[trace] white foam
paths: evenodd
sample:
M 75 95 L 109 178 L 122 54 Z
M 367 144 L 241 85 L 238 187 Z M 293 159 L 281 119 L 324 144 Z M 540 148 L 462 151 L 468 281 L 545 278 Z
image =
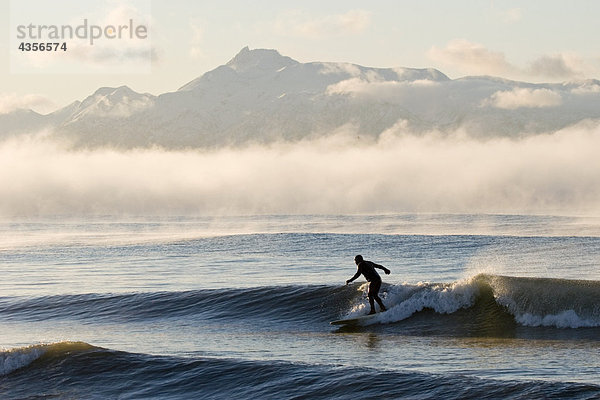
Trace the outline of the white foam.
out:
M 35 346 L 30 346 L 0 351 L 0 376 L 6 375 L 18 369 L 25 367 L 46 353 L 48 349 L 48 345 L 33 345 Z
M 505 307 L 508 312 L 513 315 L 517 323 L 524 326 L 535 327 L 577 328 L 588 327 L 600 327 L 600 320 L 596 311 L 588 310 L 584 306 L 583 311 L 577 312 L 572 307 L 581 307 L 582 296 L 577 292 L 572 292 L 567 297 L 563 292 L 562 299 L 568 298 L 570 300 L 557 302 L 556 297 L 567 286 L 540 286 L 541 291 L 535 292 L 533 288 L 526 291 L 517 289 L 519 285 L 513 284 L 495 288 L 495 299 L 497 303 Z M 526 278 L 522 278 L 524 283 Z
M 529 313 L 519 314 L 515 315 L 515 320 L 521 325 L 534 327 L 541 326 L 563 328 L 600 327 L 600 321 L 593 319 L 588 319 L 580 317 L 574 310 L 567 310 L 557 314 L 551 314 L 542 316 Z
M 368 323 L 389 323 L 401 321 L 426 308 L 432 309 L 436 312 L 442 314 L 450 314 L 462 308 L 467 308 L 473 305 L 478 289 L 477 285 L 470 280 L 460 281 L 450 284 L 441 284 L 419 283 L 415 285 L 406 285 L 390 286 L 385 294 L 380 295 L 388 306 L 388 311 L 380 314 Z M 363 303 L 354 307 L 348 316 L 357 316 L 363 314 L 367 304 Z M 364 285 L 359 290 L 364 289 Z

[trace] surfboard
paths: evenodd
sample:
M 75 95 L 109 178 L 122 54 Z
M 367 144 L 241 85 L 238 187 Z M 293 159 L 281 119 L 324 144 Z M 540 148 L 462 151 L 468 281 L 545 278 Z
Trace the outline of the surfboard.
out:
M 339 325 L 356 326 L 360 326 L 366 324 L 370 321 L 376 318 L 380 313 L 375 313 L 377 314 L 373 314 L 365 315 L 357 317 L 338 320 L 332 321 L 329 323 L 332 325 Z

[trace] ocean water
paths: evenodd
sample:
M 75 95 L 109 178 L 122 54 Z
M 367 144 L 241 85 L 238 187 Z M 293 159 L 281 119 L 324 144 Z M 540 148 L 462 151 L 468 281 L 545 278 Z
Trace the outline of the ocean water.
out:
M 405 214 L 401 215 L 196 217 L 97 217 L 89 220 L 57 218 L 0 221 L 0 399 L 293 399 L 419 398 L 423 399 L 508 398 L 600 398 L 600 220 L 596 218 L 543 216 Z M 356 253 L 388 267 L 393 273 L 383 276 L 382 299 L 389 309 L 367 326 L 338 328 L 328 322 L 368 312 L 363 278 L 346 287 L 343 283 L 355 273 L 353 258 Z

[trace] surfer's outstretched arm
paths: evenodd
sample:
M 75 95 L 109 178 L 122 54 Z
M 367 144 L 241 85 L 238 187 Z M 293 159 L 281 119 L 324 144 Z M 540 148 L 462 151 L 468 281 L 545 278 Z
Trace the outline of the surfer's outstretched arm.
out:
M 350 283 L 359 277 L 361 273 L 360 268 L 353 277 L 346 281 L 346 285 Z

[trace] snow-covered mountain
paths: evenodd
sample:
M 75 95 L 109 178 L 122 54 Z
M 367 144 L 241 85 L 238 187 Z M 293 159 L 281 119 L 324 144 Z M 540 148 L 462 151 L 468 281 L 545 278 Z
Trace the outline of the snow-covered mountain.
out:
M 101 146 L 130 147 L 163 146 L 168 148 L 209 147 L 299 139 L 329 134 L 343 127 L 361 136 L 376 136 L 387 130 L 416 133 L 429 131 L 452 132 L 459 129 L 475 137 L 518 136 L 554 131 L 589 119 L 600 119 L 600 81 L 594 80 L 556 84 L 536 84 L 512 81 L 491 77 L 468 77 L 452 80 L 436 69 L 372 68 L 346 63 L 318 62 L 300 63 L 273 50 L 260 49 L 250 50 L 246 47 L 226 64 L 206 73 L 175 91 L 156 96 L 138 93 L 125 86 L 99 89 L 86 99 L 44 116 L 31 112 L 20 111 L 0 116 L 0 136 L 47 127 L 58 137 L 68 138 L 76 146 L 90 147 Z

